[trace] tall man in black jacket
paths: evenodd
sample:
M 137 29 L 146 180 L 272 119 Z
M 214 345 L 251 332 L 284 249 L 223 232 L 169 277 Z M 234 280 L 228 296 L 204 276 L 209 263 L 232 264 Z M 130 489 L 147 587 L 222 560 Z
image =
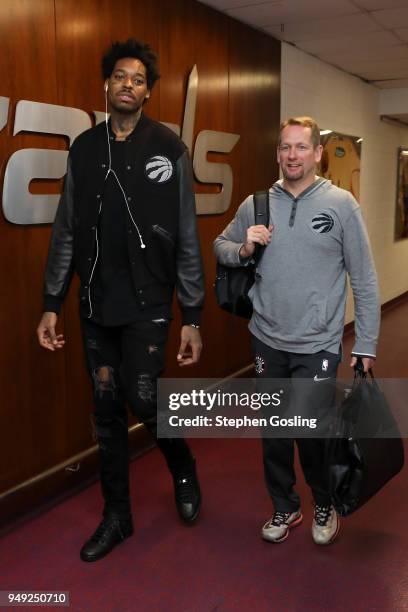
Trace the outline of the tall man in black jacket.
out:
M 80 308 L 82 331 L 88 368 L 94 384 L 95 428 L 100 451 L 101 483 L 104 502 L 103 520 L 81 551 L 82 561 L 96 561 L 109 553 L 112 548 L 133 533 L 130 505 L 128 475 L 128 435 L 126 401 L 156 439 L 174 479 L 176 504 L 181 518 L 189 524 L 196 519 L 200 506 L 200 491 L 193 458 L 186 442 L 181 439 L 157 439 L 156 398 L 156 381 L 164 366 L 164 351 L 168 335 L 173 292 L 175 287 L 182 316 L 181 341 L 177 359 L 180 366 L 197 363 L 202 348 L 199 325 L 204 294 L 202 265 L 196 226 L 195 206 L 190 161 L 186 147 L 172 131 L 143 115 L 142 107 L 158 77 L 156 58 L 148 46 L 131 39 L 124 43 L 115 43 L 102 60 L 106 104 L 110 109 L 110 120 L 84 132 L 75 141 L 70 150 L 64 188 L 53 227 L 45 276 L 44 313 L 37 330 L 40 345 L 51 351 L 61 349 L 65 342 L 63 336 L 55 331 L 58 315 L 75 269 L 80 278 Z

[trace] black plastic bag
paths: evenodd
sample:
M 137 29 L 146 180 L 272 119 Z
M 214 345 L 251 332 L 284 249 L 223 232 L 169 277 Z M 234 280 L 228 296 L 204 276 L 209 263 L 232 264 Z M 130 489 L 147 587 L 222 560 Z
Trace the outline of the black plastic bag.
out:
M 339 515 L 346 516 L 358 509 L 372 497 L 393 477 L 402 469 L 404 462 L 404 450 L 398 426 L 388 406 L 384 395 L 375 381 L 372 371 L 370 369 L 370 380 L 364 373 L 356 372 L 352 391 L 342 404 L 335 430 L 335 437 L 328 439 L 327 456 L 329 471 L 329 483 L 333 504 Z

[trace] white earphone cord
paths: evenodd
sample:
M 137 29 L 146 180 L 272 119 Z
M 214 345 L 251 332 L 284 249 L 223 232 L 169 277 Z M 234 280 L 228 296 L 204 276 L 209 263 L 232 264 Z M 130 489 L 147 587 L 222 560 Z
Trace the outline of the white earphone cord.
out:
M 113 175 L 122 193 L 126 206 L 128 213 L 133 224 L 137 232 L 139 239 L 141 248 L 144 249 L 146 246 L 143 241 L 141 233 L 134 219 L 129 207 L 127 198 L 124 190 L 115 171 L 111 168 L 111 154 L 110 139 L 108 127 L 107 97 L 107 87 L 105 87 L 105 123 L 107 138 L 109 161 L 109 165 L 108 170 L 105 177 L 105 182 L 111 172 Z

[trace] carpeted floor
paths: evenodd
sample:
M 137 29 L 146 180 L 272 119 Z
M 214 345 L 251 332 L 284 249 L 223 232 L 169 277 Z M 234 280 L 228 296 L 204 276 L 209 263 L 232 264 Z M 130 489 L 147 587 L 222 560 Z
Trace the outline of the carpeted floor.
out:
M 394 610 L 408 609 L 408 536 L 405 519 L 408 497 L 404 471 L 369 504 L 354 515 L 343 520 L 339 538 L 333 546 L 319 547 L 313 543 L 310 533 L 312 514 L 310 495 L 301 479 L 298 488 L 303 500 L 304 523 L 293 531 L 285 542 L 277 545 L 262 541 L 259 535 L 260 527 L 271 514 L 271 507 L 262 480 L 260 446 L 258 440 L 194 440 L 193 447 L 198 460 L 204 499 L 202 514 L 196 526 L 186 527 L 178 521 L 172 497 L 172 485 L 158 450 L 151 451 L 132 465 L 131 476 L 136 533 L 107 557 L 95 564 L 85 564 L 78 559 L 79 548 L 98 522 L 101 502 L 98 486 L 94 486 L 8 534 L 0 542 L 1 590 L 61 590 L 70 592 L 71 610 L 78 612 L 117 612 L 134 611 L 193 612 L 251 610 L 257 611 Z

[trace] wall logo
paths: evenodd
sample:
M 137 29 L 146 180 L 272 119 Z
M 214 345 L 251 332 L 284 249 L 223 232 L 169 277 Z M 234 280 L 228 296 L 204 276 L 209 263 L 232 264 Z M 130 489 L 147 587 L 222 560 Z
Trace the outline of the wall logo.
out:
M 173 165 L 171 161 L 166 156 L 157 155 L 152 157 L 146 162 L 145 167 L 145 175 L 151 182 L 160 184 L 164 184 L 168 182 L 173 175 Z
M 29 193 L 30 183 L 36 179 L 59 179 L 65 174 L 68 151 L 32 148 L 26 148 L 14 152 L 9 159 L 5 170 L 3 190 L 3 210 L 5 217 L 9 222 L 17 224 L 36 224 L 53 223 L 59 199 L 58 195 Z M 198 181 L 205 184 L 218 184 L 219 193 L 196 194 L 196 204 L 197 214 L 221 214 L 230 207 L 233 183 L 233 175 L 231 167 L 225 163 L 208 162 L 207 156 L 209 152 L 230 153 L 240 138 L 238 134 L 208 130 L 203 130 L 198 133 L 193 145 L 198 85 L 198 71 L 195 65 L 189 75 L 182 126 L 163 122 L 181 138 L 190 151 L 195 176 Z M 60 135 L 68 137 L 70 144 L 79 134 L 92 126 L 90 115 L 81 109 L 21 100 L 16 105 L 13 135 L 23 132 Z M 162 156 L 157 156 L 147 163 L 159 162 L 159 167 L 147 169 L 149 179 L 162 184 L 170 180 L 175 170 L 170 161 Z M 10 102 L 9 98 L 0 96 L 0 131 L 6 126 Z M 98 111 L 92 111 L 97 124 L 105 119 L 105 113 Z M 161 157 L 167 161 L 162 163 Z
M 312 219 L 311 226 L 314 231 L 318 233 L 327 233 L 331 231 L 334 225 L 334 220 L 330 214 L 326 213 L 320 213 Z

